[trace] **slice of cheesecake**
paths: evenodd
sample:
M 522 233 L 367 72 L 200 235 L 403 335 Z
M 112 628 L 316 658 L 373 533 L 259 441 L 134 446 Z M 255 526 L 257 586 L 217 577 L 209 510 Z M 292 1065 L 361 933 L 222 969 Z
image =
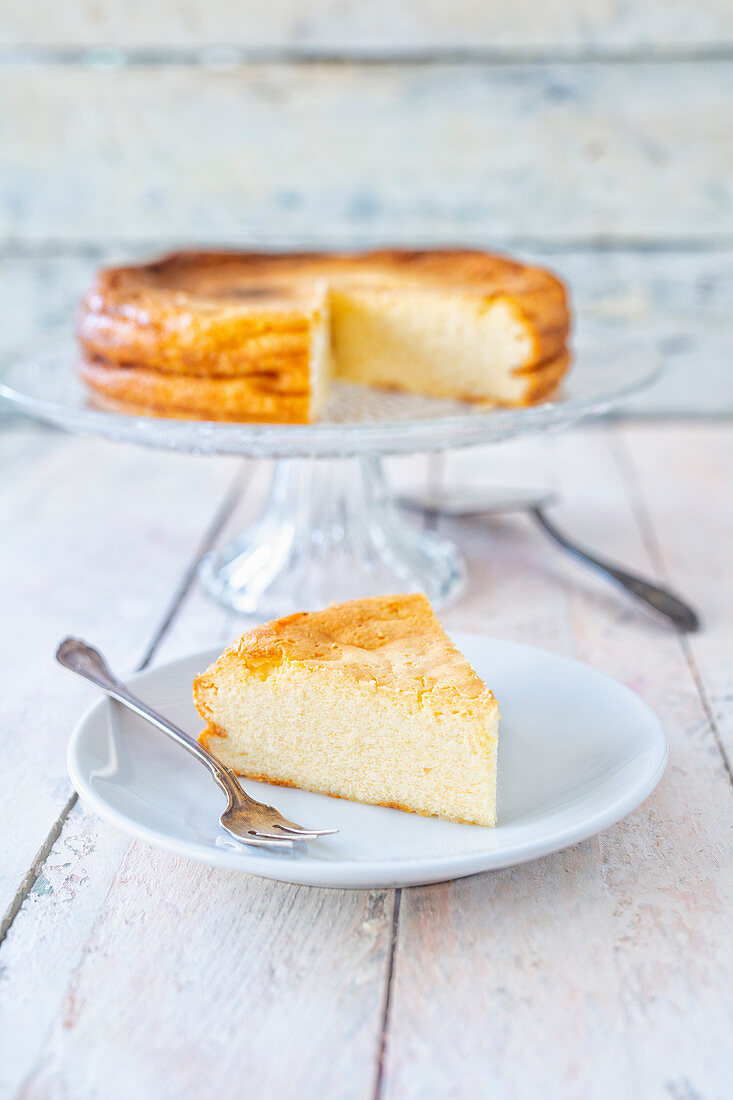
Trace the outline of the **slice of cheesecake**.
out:
M 426 597 L 418 594 L 355 600 L 316 612 L 295 614 L 260 626 L 245 634 L 193 683 L 194 702 L 207 725 L 199 740 L 236 773 L 254 779 L 471 824 L 495 825 L 498 707 L 493 696 L 443 630 Z

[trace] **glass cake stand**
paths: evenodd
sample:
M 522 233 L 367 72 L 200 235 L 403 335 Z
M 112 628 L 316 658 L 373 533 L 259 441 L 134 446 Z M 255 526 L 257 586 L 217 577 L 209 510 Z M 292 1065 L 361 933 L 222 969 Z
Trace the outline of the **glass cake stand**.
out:
M 203 455 L 229 455 L 276 459 L 270 495 L 259 518 L 232 545 L 205 556 L 199 574 L 205 589 L 224 605 L 243 613 L 269 617 L 358 596 L 399 591 L 424 591 L 437 607 L 458 595 L 465 581 L 465 567 L 459 551 L 450 541 L 407 520 L 396 506 L 381 465 L 383 456 L 437 451 L 503 441 L 524 434 L 564 428 L 582 418 L 604 412 L 644 388 L 658 373 L 652 352 L 637 348 L 576 349 L 575 362 L 559 399 L 524 409 L 488 409 L 455 401 L 401 394 L 342 383 L 333 384 L 331 400 L 319 422 L 311 425 L 259 425 L 156 418 L 97 408 L 75 374 L 76 346 L 64 340 L 11 359 L 0 376 L 0 395 L 30 415 L 69 430 L 152 447 Z

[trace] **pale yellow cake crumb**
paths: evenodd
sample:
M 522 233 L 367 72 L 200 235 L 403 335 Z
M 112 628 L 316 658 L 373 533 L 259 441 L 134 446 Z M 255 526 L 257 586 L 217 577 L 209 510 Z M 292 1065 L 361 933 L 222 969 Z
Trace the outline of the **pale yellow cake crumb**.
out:
M 495 825 L 498 712 L 496 700 L 443 630 L 425 596 L 418 594 L 355 600 L 320 611 L 289 616 L 258 627 L 246 633 L 194 682 L 194 702 L 207 724 L 201 742 L 239 775 L 358 801 L 377 804 L 472 824 Z

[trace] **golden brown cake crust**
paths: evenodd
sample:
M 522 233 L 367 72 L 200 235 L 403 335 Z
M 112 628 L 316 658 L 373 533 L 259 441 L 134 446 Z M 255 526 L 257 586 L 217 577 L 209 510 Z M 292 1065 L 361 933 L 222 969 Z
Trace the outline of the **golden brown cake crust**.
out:
M 178 252 L 148 263 L 102 270 L 80 308 L 77 325 L 78 337 L 88 357 L 179 374 L 237 375 L 261 371 L 263 360 L 307 357 L 310 344 L 310 320 L 323 310 L 326 285 L 392 285 L 402 283 L 463 292 L 487 301 L 508 297 L 532 329 L 534 346 L 525 369 L 558 357 L 567 337 L 570 322 L 564 285 L 550 272 L 485 252 L 461 249 L 406 250 L 392 249 L 357 254 L 217 252 Z
M 125 410 L 174 418 L 240 422 L 244 420 L 267 423 L 307 423 L 309 416 L 309 397 L 300 373 L 295 369 L 276 376 L 268 373 L 246 375 L 239 377 L 211 377 L 192 375 L 172 375 L 152 369 L 132 367 L 86 359 L 78 364 L 78 372 L 86 384 L 108 404 Z
M 96 395 L 103 407 L 143 415 L 154 415 L 171 418 L 241 422 L 284 423 L 308 423 L 310 405 L 307 391 L 301 392 L 303 373 L 296 368 L 273 375 L 266 373 L 229 377 L 173 375 L 151 369 L 130 367 L 98 360 L 82 359 L 78 364 L 78 374 Z M 540 365 L 527 374 L 528 382 L 524 404 L 534 404 L 553 396 L 567 371 L 571 355 L 565 351 L 558 357 Z M 495 407 L 500 403 L 488 400 L 485 407 Z
M 349 601 L 321 611 L 297 613 L 256 627 L 246 633 L 194 682 L 194 698 L 199 705 L 201 691 L 210 688 L 218 667 L 234 662 L 248 668 L 284 661 L 294 661 L 338 671 L 397 690 L 406 689 L 451 696 L 466 701 L 480 697 L 493 700 L 493 696 L 456 648 L 446 646 L 445 635 L 426 597 L 420 593 Z

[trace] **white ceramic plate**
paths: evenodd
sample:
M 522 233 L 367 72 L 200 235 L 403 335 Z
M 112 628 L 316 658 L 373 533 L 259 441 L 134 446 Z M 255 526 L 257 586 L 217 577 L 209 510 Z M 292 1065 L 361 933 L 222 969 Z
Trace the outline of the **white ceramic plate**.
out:
M 590 836 L 620 820 L 647 797 L 661 778 L 667 761 L 667 740 L 657 716 L 632 690 L 580 662 L 528 646 L 455 631 L 453 639 L 494 692 L 501 707 L 498 826 L 490 830 L 248 781 L 244 785 L 257 799 L 274 803 L 289 819 L 317 828 L 338 827 L 340 833 L 286 852 L 270 852 L 235 844 L 218 826 L 223 796 L 205 768 L 153 727 L 104 697 L 97 702 L 73 731 L 68 757 L 71 779 L 84 802 L 109 821 L 146 842 L 204 862 L 288 882 L 340 888 L 398 887 L 434 882 L 516 864 L 553 852 Z M 219 654 L 209 650 L 139 674 L 129 681 L 139 695 L 182 727 L 195 732 L 201 724 L 191 700 L 191 680 Z

